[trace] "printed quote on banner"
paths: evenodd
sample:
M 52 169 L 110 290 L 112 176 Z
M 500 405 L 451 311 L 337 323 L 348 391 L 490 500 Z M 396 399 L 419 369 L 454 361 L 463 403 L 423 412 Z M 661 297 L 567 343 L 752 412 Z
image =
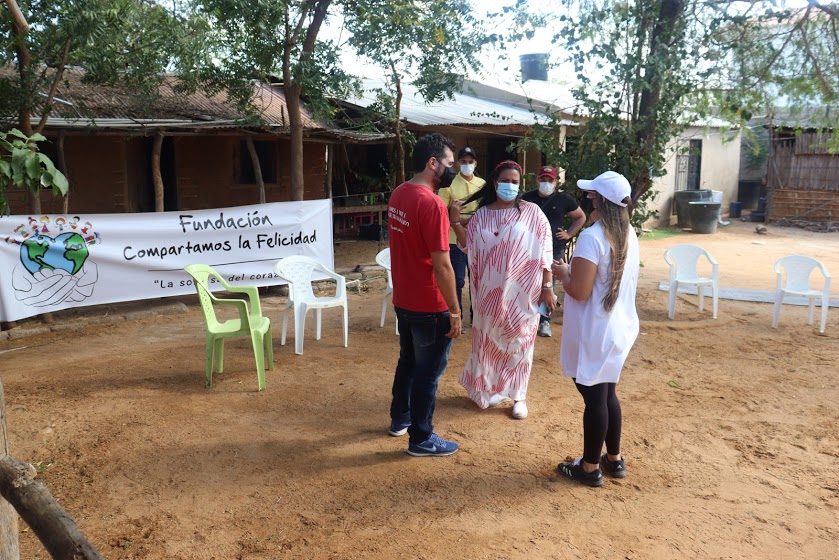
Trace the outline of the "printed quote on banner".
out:
M 285 283 L 273 271 L 274 264 L 281 258 L 293 255 L 307 255 L 333 269 L 332 209 L 330 200 L 276 203 L 220 209 L 156 213 L 22 216 L 0 217 L 0 321 L 12 321 L 43 313 L 81 306 L 138 300 L 195 293 L 191 278 L 183 270 L 184 265 L 196 263 L 212 265 L 231 284 L 262 286 Z

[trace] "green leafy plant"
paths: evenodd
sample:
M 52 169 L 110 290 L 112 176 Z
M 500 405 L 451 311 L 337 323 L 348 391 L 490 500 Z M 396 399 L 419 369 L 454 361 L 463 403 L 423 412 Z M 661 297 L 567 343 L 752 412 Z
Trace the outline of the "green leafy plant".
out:
M 37 143 L 47 140 L 44 136 L 37 134 L 27 136 L 15 128 L 6 133 L 0 132 L 0 185 L 0 214 L 9 214 L 9 208 L 6 193 L 9 188 L 25 188 L 37 193 L 42 189 L 51 189 L 56 196 L 66 194 L 68 187 L 68 180 L 55 166 L 48 156 L 38 151 Z

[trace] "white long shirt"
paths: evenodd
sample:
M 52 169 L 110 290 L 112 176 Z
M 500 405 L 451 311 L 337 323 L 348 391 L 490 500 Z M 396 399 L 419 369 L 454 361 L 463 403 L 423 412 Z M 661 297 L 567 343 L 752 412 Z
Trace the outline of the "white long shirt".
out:
M 560 361 L 564 375 L 575 378 L 577 383 L 588 386 L 604 383 L 617 383 L 626 359 L 639 333 L 639 322 L 635 305 L 636 292 L 639 270 L 639 250 L 637 236 L 631 231 L 627 241 L 627 257 L 617 300 L 611 312 L 606 312 L 603 306 L 603 299 L 608 291 L 610 277 L 611 251 L 599 220 L 581 233 L 574 248 L 573 259 L 582 258 L 596 264 L 597 270 L 592 292 L 586 300 L 579 302 L 566 293 L 564 301 L 563 327 L 560 354 Z

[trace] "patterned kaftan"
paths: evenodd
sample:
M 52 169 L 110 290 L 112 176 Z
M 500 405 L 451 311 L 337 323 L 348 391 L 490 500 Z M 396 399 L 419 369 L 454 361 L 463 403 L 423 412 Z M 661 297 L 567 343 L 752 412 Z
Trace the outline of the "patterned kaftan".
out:
M 515 208 L 494 210 L 484 207 L 476 212 L 467 227 L 467 249 L 470 273 L 470 292 L 473 311 L 472 350 L 459 382 L 467 390 L 469 397 L 482 408 L 487 408 L 491 393 L 499 393 L 515 400 L 525 400 L 533 359 L 533 352 L 539 317 L 538 308 L 544 269 L 550 270 L 553 249 L 549 222 L 536 204 L 520 201 L 520 211 Z

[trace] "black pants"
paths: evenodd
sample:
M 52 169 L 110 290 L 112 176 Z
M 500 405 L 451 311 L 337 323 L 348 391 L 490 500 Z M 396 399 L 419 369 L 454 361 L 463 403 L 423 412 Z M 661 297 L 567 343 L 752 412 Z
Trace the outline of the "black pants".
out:
M 575 383 L 577 389 L 583 397 L 585 404 L 583 417 L 584 437 L 584 447 L 583 460 L 589 463 L 599 464 L 604 440 L 606 445 L 607 453 L 614 455 L 620 455 L 620 445 L 622 418 L 620 404 L 616 394 L 616 383 L 604 383 L 591 386 L 586 386 Z

